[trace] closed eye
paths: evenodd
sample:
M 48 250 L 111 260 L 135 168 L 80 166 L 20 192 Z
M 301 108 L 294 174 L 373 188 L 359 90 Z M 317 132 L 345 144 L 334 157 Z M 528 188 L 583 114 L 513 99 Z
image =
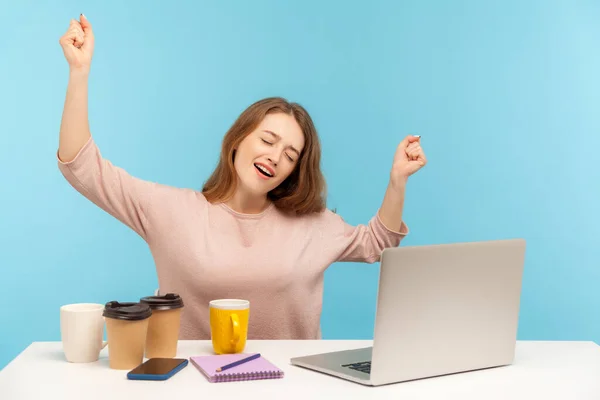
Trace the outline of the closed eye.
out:
M 266 140 L 262 138 L 261 139 L 264 143 L 269 145 L 272 146 L 273 144 L 273 143 Z M 285 154 L 288 159 L 290 162 L 294 162 L 294 159 L 293 158 L 289 156 L 289 154 L 285 153 L 287 154 Z

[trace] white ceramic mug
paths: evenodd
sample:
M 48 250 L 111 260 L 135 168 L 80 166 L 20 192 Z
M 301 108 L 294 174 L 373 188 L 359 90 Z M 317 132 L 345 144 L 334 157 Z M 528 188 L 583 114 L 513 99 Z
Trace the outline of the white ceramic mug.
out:
M 65 305 L 60 308 L 60 319 L 61 335 L 64 353 L 67 361 L 77 363 L 83 363 L 97 361 L 101 350 L 107 345 L 107 342 L 103 342 L 104 324 L 104 319 L 103 315 L 104 305 L 100 304 L 86 303 L 73 304 Z

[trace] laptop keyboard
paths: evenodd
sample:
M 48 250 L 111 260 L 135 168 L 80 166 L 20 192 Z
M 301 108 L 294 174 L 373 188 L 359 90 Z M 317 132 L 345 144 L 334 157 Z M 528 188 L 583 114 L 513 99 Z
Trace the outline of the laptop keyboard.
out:
M 363 361 L 365 362 L 360 362 L 342 365 L 342 367 L 346 367 L 355 370 L 369 374 L 370 374 L 371 366 L 371 361 Z

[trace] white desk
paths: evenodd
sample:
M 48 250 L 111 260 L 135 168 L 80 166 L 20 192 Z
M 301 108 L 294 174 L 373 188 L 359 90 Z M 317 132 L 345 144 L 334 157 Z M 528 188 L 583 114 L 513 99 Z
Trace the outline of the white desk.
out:
M 0 396 L 1 400 L 44 399 L 111 399 L 184 399 L 205 400 L 237 399 L 241 400 L 268 399 L 358 398 L 375 399 L 499 399 L 506 400 L 571 399 L 575 400 L 600 399 L 600 346 L 592 342 L 518 342 L 515 363 L 509 366 L 375 387 L 369 387 L 290 365 L 289 359 L 295 356 L 367 346 L 371 345 L 372 341 L 345 341 L 322 340 L 318 341 L 249 341 L 245 351 L 260 353 L 285 371 L 285 377 L 281 379 L 243 382 L 211 383 L 191 364 L 167 381 L 131 381 L 126 379 L 126 371 L 111 370 L 108 366 L 107 349 L 103 350 L 99 361 L 87 364 L 72 364 L 65 361 L 60 342 L 36 342 L 31 345 L 0 372 Z M 181 341 L 178 356 L 186 358 L 193 355 L 211 354 L 210 341 Z

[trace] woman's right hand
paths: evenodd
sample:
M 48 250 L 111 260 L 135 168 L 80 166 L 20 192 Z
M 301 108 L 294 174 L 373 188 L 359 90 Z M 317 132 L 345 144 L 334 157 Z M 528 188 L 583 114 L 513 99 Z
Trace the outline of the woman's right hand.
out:
M 85 16 L 82 13 L 79 21 L 72 19 L 69 27 L 65 34 L 61 37 L 59 41 L 71 71 L 80 71 L 89 72 L 94 48 L 94 37 L 91 25 Z

